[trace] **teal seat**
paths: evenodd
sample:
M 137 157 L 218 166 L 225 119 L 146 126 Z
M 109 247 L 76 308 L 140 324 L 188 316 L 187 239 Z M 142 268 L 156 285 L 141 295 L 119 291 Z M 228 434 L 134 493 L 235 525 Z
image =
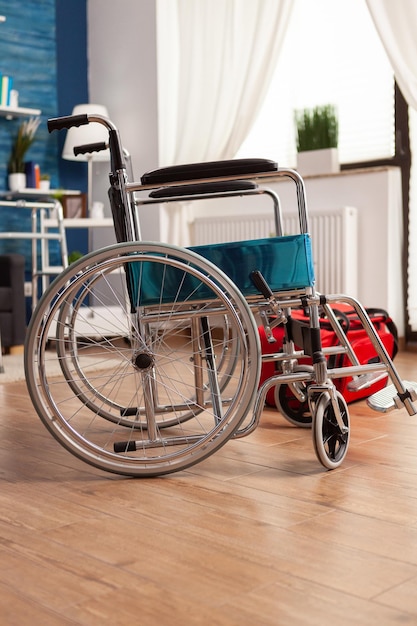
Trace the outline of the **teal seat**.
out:
M 218 266 L 236 285 L 245 296 L 252 295 L 258 293 L 249 276 L 253 270 L 259 270 L 262 274 L 273 291 L 279 291 L 305 288 L 314 285 L 314 271 L 312 257 L 310 235 L 302 234 L 237 242 L 197 246 L 189 248 Z
M 314 271 L 312 257 L 310 234 L 300 234 L 287 236 L 218 244 L 195 246 L 190 249 L 213 263 L 225 273 L 245 296 L 254 295 L 259 293 L 250 278 L 251 271 L 260 270 L 273 292 L 301 289 L 314 286 Z M 212 292 L 195 277 L 187 273 L 185 277 L 182 270 L 162 264 L 150 263 L 141 269 L 141 276 L 134 276 L 134 265 L 131 266 L 131 273 L 128 280 L 132 306 L 145 305 L 202 300 L 212 297 Z

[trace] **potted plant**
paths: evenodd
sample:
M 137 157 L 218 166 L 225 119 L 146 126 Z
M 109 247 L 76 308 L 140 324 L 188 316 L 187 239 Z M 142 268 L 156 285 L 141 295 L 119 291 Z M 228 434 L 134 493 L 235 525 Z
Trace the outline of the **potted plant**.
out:
M 315 175 L 335 172 L 339 171 L 338 149 L 338 119 L 336 108 L 330 104 L 299 110 L 295 112 L 297 154 L 297 168 L 302 175 Z
M 31 118 L 22 123 L 19 128 L 17 135 L 13 143 L 11 152 L 8 163 L 9 183 L 10 190 L 17 190 L 25 188 L 26 184 L 25 169 L 25 157 L 28 150 L 34 141 L 36 133 L 40 123 L 40 118 Z
M 40 179 L 40 189 L 46 191 L 48 191 L 50 188 L 50 175 L 48 174 L 41 174 Z

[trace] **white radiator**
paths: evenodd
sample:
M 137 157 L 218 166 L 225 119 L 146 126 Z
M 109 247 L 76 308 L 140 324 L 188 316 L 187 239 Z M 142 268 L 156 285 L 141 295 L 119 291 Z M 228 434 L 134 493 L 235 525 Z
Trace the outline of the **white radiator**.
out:
M 352 207 L 343 207 L 329 211 L 321 211 L 309 212 L 309 222 L 312 241 L 316 281 L 316 289 L 323 294 L 343 293 L 357 298 L 358 280 L 357 245 L 358 240 L 357 209 Z M 198 245 L 269 237 L 275 235 L 275 227 L 273 215 L 245 215 L 243 216 L 229 216 L 199 217 L 194 220 L 192 229 L 193 239 L 193 245 Z M 298 215 L 284 215 L 283 226 L 285 235 L 299 233 Z

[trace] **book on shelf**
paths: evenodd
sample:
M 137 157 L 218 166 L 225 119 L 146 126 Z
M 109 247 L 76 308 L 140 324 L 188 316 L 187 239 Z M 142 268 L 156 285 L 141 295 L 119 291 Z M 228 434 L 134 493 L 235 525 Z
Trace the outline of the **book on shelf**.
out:
M 39 189 L 40 185 L 40 169 L 38 164 L 32 161 L 27 161 L 29 162 L 25 162 L 26 186 L 28 188 L 35 189 Z
M 13 86 L 13 78 L 9 76 L 5 75 L 1 75 L 1 79 L 0 104 L 2 106 L 10 106 L 10 96 Z

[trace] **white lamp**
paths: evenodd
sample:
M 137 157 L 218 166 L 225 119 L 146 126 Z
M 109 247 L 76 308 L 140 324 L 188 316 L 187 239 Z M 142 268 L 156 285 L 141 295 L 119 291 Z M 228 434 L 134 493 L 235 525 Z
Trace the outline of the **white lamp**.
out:
M 88 166 L 88 202 L 87 204 L 89 216 L 92 206 L 92 170 L 93 162 L 101 162 L 110 160 L 110 153 L 109 148 L 103 151 L 74 155 L 74 147 L 103 142 L 108 144 L 108 131 L 102 124 L 93 122 L 89 124 L 70 128 L 67 132 L 62 154 L 62 159 L 87 162 Z M 108 117 L 108 113 L 106 107 L 102 105 L 92 104 L 81 104 L 74 107 L 71 115 L 80 115 L 87 114 Z

